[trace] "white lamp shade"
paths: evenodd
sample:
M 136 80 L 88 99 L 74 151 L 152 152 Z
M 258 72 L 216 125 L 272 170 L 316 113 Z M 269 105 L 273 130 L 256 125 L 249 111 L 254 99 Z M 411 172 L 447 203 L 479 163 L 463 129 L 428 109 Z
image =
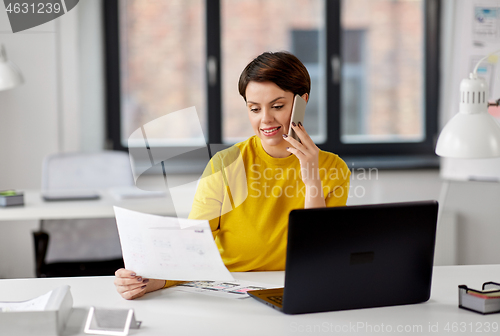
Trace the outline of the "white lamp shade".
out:
M 438 139 L 435 152 L 438 156 L 454 158 L 470 159 L 500 157 L 500 126 L 497 122 L 488 112 L 488 103 L 486 97 L 488 97 L 488 89 L 486 81 L 475 73 L 471 73 L 469 77 L 461 81 L 460 90 L 460 104 L 459 113 L 454 116 L 444 127 Z
M 458 113 L 449 121 L 443 129 L 439 137 L 436 147 L 436 154 L 443 157 L 458 158 L 488 158 L 500 156 L 500 126 L 492 116 L 488 113 L 476 113 L 472 114 Z
M 20 71 L 13 63 L 8 60 L 6 54 L 5 49 L 2 44 L 0 47 L 0 90 L 5 90 L 10 89 L 22 84 L 24 81 Z

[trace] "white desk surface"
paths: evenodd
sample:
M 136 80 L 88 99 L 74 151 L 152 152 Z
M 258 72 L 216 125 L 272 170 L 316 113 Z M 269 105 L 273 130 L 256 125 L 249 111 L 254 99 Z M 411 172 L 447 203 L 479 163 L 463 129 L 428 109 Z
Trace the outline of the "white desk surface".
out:
M 113 206 L 118 206 L 132 210 L 159 215 L 176 216 L 172 201 L 169 196 L 163 197 L 139 198 L 131 199 L 117 200 L 106 190 L 99 190 L 100 199 L 96 200 L 66 201 L 48 202 L 43 200 L 40 191 L 32 190 L 24 191 L 25 206 L 4 207 L 0 207 L 0 221 L 32 220 L 51 219 L 101 218 L 114 217 Z
M 471 287 L 480 288 L 482 282 L 500 280 L 500 265 L 486 265 L 484 266 L 439 266 L 434 268 L 431 299 L 426 303 L 411 305 L 321 313 L 298 315 L 285 315 L 251 298 L 235 300 L 169 290 L 160 290 L 146 295 L 142 298 L 130 301 L 122 299 L 115 290 L 112 277 L 32 279 L 18 279 L 0 280 L 0 301 L 18 301 L 33 298 L 63 284 L 70 284 L 74 302 L 74 309 L 64 335 L 83 335 L 83 325 L 90 306 L 113 308 L 134 308 L 137 319 L 143 323 L 139 330 L 131 330 L 130 335 L 286 335 L 308 334 L 365 335 L 383 335 L 387 334 L 402 335 L 450 335 L 499 334 L 490 330 L 494 323 L 499 327 L 500 314 L 481 315 L 458 308 L 458 285 L 465 284 Z M 284 280 L 284 272 L 250 272 L 246 273 L 234 273 L 235 278 L 281 285 Z M 397 327 L 404 328 L 398 333 Z

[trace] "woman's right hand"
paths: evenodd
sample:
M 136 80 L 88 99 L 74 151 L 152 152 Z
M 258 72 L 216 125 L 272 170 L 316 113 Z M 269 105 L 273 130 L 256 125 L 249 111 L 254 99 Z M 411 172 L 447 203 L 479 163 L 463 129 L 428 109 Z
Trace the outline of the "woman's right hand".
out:
M 142 296 L 148 292 L 147 285 L 150 281 L 150 279 L 144 279 L 140 276 L 136 275 L 136 273 L 132 271 L 122 268 L 115 271 L 115 278 L 114 283 L 116 287 L 119 294 L 124 298 L 128 300 L 135 299 Z

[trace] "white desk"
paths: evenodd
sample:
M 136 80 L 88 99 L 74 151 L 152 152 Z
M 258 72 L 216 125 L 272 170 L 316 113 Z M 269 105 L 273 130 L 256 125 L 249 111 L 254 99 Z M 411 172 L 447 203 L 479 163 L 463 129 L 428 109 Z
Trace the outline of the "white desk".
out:
M 29 190 L 24 192 L 25 205 L 17 207 L 0 207 L 0 221 L 30 220 L 53 219 L 98 218 L 114 217 L 113 206 L 118 206 L 132 210 L 161 215 L 175 216 L 175 212 L 170 197 L 158 197 L 117 200 L 106 190 L 99 190 L 100 199 L 94 200 L 48 202 L 43 200 L 41 196 L 41 192 L 36 190 Z
M 184 209 L 174 209 L 172 200 L 169 196 L 148 198 L 116 200 L 110 193 L 105 190 L 99 191 L 101 198 L 97 200 L 46 202 L 42 199 L 40 191 L 34 190 L 24 191 L 25 201 L 25 206 L 0 208 L 0 229 L 2 233 L 0 237 L 0 278 L 25 277 L 33 277 L 35 268 L 32 232 L 38 230 L 40 220 L 45 219 L 103 218 L 110 218 L 114 217 L 113 205 L 118 206 L 132 210 L 159 215 L 176 216 L 176 210 L 180 217 L 185 217 L 189 212 L 189 205 Z
M 478 335 L 498 334 L 498 332 L 485 332 L 487 324 L 500 323 L 500 315 L 496 314 L 484 316 L 458 308 L 458 284 L 465 284 L 472 287 L 479 287 L 484 281 L 500 280 L 500 265 L 489 265 L 485 266 L 438 266 L 434 270 L 431 300 L 422 304 L 299 315 L 285 315 L 253 299 L 232 300 L 177 291 L 163 290 L 147 294 L 142 298 L 131 301 L 123 300 L 115 290 L 112 277 L 0 280 L 0 300 L 23 300 L 33 298 L 63 284 L 70 284 L 75 306 L 64 335 L 83 335 L 83 325 L 89 306 L 116 308 L 133 308 L 138 320 L 144 321 L 140 329 L 131 331 L 130 335 L 271 335 L 324 334 L 347 335 L 384 335 L 388 334 L 401 335 Z M 251 272 L 247 273 L 234 273 L 235 278 L 281 285 L 284 279 L 284 272 Z M 451 332 L 454 325 L 457 329 L 462 326 L 466 330 Z M 446 331 L 447 324 L 451 331 Z M 436 331 L 429 331 L 430 326 Z M 404 330 L 397 332 L 398 327 Z

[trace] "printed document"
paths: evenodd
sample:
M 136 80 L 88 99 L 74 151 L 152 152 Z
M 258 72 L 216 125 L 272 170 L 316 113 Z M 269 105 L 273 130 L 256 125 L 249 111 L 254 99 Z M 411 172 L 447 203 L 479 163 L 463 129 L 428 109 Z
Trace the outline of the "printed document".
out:
M 247 291 L 283 287 L 254 282 L 237 280 L 237 281 L 226 282 L 222 281 L 198 281 L 188 282 L 169 288 L 169 290 L 181 291 L 201 294 L 226 298 L 238 299 L 249 298 Z
M 223 263 L 213 238 L 208 220 L 195 220 L 158 216 L 137 212 L 117 207 L 114 208 L 124 261 L 126 268 L 145 278 L 192 281 L 197 280 L 230 281 L 234 280 L 232 276 Z

